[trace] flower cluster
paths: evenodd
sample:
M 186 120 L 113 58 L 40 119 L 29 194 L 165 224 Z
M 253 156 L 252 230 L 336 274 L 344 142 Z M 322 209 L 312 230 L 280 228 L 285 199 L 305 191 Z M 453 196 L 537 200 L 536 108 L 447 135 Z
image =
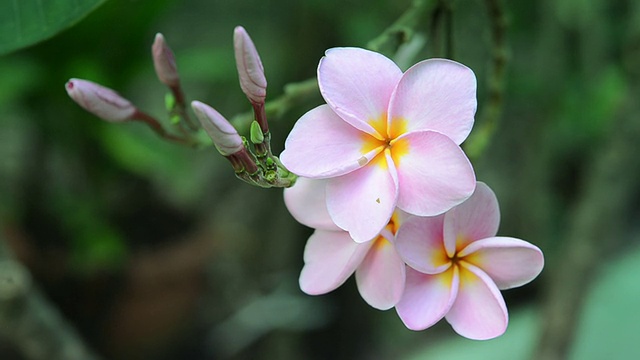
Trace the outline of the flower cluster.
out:
M 436 59 L 422 61 L 403 73 L 392 61 L 377 53 L 357 48 L 338 48 L 327 51 L 318 68 L 318 80 L 321 92 L 327 103 L 309 111 L 298 121 L 287 139 L 281 161 L 291 171 L 300 176 L 295 186 L 285 190 L 285 201 L 290 213 L 301 223 L 316 230 L 306 244 L 304 255 L 305 265 L 300 276 L 300 287 L 304 292 L 314 295 L 330 292 L 342 284 L 354 273 L 360 294 L 371 307 L 383 310 L 395 307 L 402 321 L 410 329 L 421 330 L 431 326 L 444 317 L 460 335 L 474 339 L 489 339 L 500 335 L 506 330 L 508 319 L 506 307 L 499 290 L 523 285 L 533 280 L 543 270 L 543 255 L 537 247 L 519 239 L 497 236 L 499 213 L 497 198 L 487 185 L 476 181 L 472 166 L 460 146 L 471 131 L 476 107 L 476 79 L 471 69 L 450 60 Z
M 262 187 L 285 187 L 285 203 L 292 215 L 301 223 L 316 230 L 306 244 L 300 287 L 304 292 L 314 295 L 327 293 L 339 287 L 354 273 L 360 294 L 374 308 L 385 310 L 395 307 L 400 318 L 409 329 L 424 330 L 444 317 L 459 334 L 474 339 L 488 339 L 501 335 L 506 329 L 508 318 L 506 307 L 499 290 L 523 285 L 533 280 L 542 270 L 544 258 L 537 247 L 519 239 L 497 236 L 499 213 L 497 198 L 487 185 L 476 180 L 472 165 L 460 146 L 472 129 L 476 107 L 476 77 L 470 69 L 454 61 L 435 59 L 421 61 L 403 73 L 393 61 L 375 52 L 356 48 L 337 48 L 328 50 L 318 66 L 318 85 L 326 103 L 309 111 L 298 120 L 285 142 L 285 149 L 279 158 L 272 154 L 265 105 L 267 83 L 262 63 L 253 42 L 241 26 L 234 31 L 235 55 L 241 89 L 253 107 L 254 119 L 250 131 L 250 142 L 241 136 L 225 117 L 204 102 L 194 101 L 190 104 L 202 128 L 210 137 L 219 153 L 229 160 L 238 178 L 250 184 Z M 112 90 L 86 80 L 72 79 L 66 84 L 67 92 L 79 105 L 101 118 L 111 122 L 142 121 L 167 140 L 193 145 L 199 128 L 189 118 L 174 55 L 162 35 L 158 34 L 151 50 L 158 79 L 171 90 L 166 104 L 173 123 L 178 125 L 181 135 L 172 134 L 158 121 Z

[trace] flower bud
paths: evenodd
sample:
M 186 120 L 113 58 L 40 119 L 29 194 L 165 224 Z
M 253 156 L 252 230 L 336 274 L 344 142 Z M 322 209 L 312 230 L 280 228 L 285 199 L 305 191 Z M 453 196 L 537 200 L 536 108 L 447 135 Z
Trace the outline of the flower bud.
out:
M 113 90 L 93 82 L 85 80 L 72 78 L 66 84 L 66 89 L 69 96 L 84 109 L 105 120 L 113 122 L 119 122 L 131 119 L 136 111 L 136 107 L 128 100 L 124 98 Z
M 220 114 L 215 110 L 209 106 L 199 101 L 193 101 L 191 104 L 196 115 L 202 126 L 210 137 L 218 151 L 224 156 L 230 156 L 244 149 L 244 146 L 241 138 L 234 127 Z
M 264 73 L 264 69 L 257 51 L 251 39 L 243 27 L 239 26 L 234 29 L 234 40 L 235 58 L 239 76 L 240 84 L 242 90 L 251 102 L 255 104 L 263 104 L 265 100 L 267 83 Z
M 174 54 L 165 41 L 164 37 L 161 33 L 157 33 L 152 48 L 152 53 L 155 71 L 159 80 L 166 85 L 170 87 L 175 87 L 179 86 L 179 76 L 177 71 L 177 67 Z

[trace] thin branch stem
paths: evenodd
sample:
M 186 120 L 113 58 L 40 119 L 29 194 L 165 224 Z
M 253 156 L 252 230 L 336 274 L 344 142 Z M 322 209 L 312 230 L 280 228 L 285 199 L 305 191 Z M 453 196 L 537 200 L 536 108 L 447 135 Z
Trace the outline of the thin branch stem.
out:
M 492 55 L 492 60 L 491 73 L 488 82 L 488 97 L 483 111 L 480 117 L 479 127 L 475 129 L 465 144 L 465 149 L 468 155 L 472 159 L 477 159 L 484 151 L 496 129 L 501 115 L 503 106 L 505 77 L 509 56 L 508 44 L 506 39 L 507 27 L 507 21 L 503 5 L 501 0 L 485 0 L 491 25 Z
M 183 121 L 190 130 L 195 132 L 199 130 L 199 126 L 189 117 L 187 110 L 186 98 L 180 84 L 176 86 L 171 86 L 170 89 L 174 97 L 175 101 L 175 110 L 177 114 Z
M 396 53 L 401 45 L 408 42 L 413 34 L 415 28 L 431 11 L 439 2 L 435 0 L 414 0 L 410 8 L 405 11 L 393 24 L 386 29 L 377 37 L 370 41 L 367 45 L 368 49 L 390 56 Z
M 177 136 L 173 134 L 167 132 L 159 121 L 150 115 L 141 111 L 137 110 L 132 117 L 132 121 L 138 121 L 142 122 L 146 124 L 157 134 L 161 137 L 167 140 L 189 146 L 196 146 L 196 143 L 190 139 L 182 137 Z
M 9 256 L 0 232 L 0 333 L 4 339 L 12 343 L 29 360 L 95 360 L 100 359 L 83 341 L 72 326 L 66 322 L 55 306 L 48 301 L 37 287 L 32 283 L 29 271 L 21 264 Z

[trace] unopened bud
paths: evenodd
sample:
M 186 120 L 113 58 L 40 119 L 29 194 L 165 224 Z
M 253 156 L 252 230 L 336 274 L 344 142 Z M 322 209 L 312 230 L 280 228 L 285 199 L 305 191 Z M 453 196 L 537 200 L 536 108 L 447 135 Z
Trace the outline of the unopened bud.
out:
M 155 71 L 159 80 L 166 85 L 170 87 L 175 87 L 179 86 L 179 77 L 174 54 L 166 42 L 162 33 L 157 33 L 152 48 L 152 53 Z
M 113 122 L 118 122 L 128 120 L 133 116 L 136 111 L 136 107 L 128 100 L 124 98 L 113 90 L 90 81 L 72 78 L 65 85 L 68 94 L 73 100 L 86 110 L 105 120 Z
M 191 104 L 196 115 L 202 126 L 210 137 L 218 151 L 224 156 L 230 156 L 244 149 L 244 146 L 241 138 L 234 127 L 219 113 L 214 109 L 204 103 L 194 100 Z
M 265 102 L 267 82 L 264 73 L 264 69 L 257 51 L 251 39 L 243 27 L 239 26 L 234 29 L 234 40 L 235 58 L 239 76 L 240 84 L 242 90 L 251 102 L 255 104 L 261 104 Z

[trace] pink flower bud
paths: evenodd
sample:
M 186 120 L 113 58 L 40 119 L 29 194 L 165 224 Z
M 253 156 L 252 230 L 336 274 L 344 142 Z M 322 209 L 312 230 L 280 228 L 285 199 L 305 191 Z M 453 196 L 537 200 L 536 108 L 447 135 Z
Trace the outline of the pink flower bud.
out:
M 128 100 L 119 95 L 117 92 L 103 86 L 90 81 L 72 78 L 66 84 L 66 89 L 69 96 L 84 109 L 105 120 L 113 122 L 120 122 L 130 119 L 136 111 L 136 107 Z
M 218 151 L 224 156 L 230 156 L 244 149 L 244 146 L 241 138 L 234 127 L 219 113 L 214 109 L 204 103 L 197 101 L 193 101 L 191 104 L 194 111 L 202 126 L 213 141 L 214 144 Z
M 265 102 L 267 82 L 264 73 L 264 69 L 257 51 L 251 39 L 243 27 L 239 26 L 234 29 L 234 40 L 235 56 L 239 77 L 241 88 L 251 102 L 255 104 L 261 104 Z
M 152 48 L 153 61 L 156 73 L 159 80 L 166 85 L 170 87 L 177 87 L 179 84 L 179 77 L 174 54 L 167 44 L 162 33 L 157 33 Z

